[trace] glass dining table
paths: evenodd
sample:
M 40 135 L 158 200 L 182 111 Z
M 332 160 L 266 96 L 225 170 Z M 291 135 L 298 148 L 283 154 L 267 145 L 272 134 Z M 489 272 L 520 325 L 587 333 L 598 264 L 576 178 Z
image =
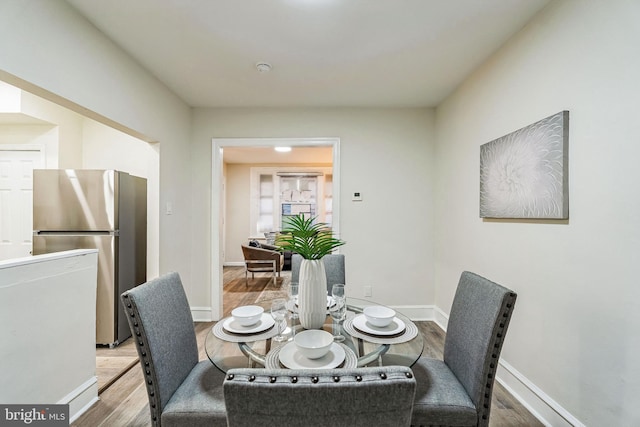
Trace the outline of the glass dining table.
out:
M 317 364 L 309 367 L 324 367 L 331 368 L 396 365 L 412 366 L 422 354 L 424 344 L 422 335 L 415 324 L 409 318 L 397 312 L 391 326 L 381 329 L 370 328 L 362 313 L 365 307 L 378 304 L 372 301 L 346 297 L 347 313 L 345 320 L 340 322 L 338 330 L 345 339 L 336 345 L 336 357 L 343 357 L 334 365 L 321 366 Z M 205 351 L 211 362 L 221 371 L 226 372 L 230 369 L 248 367 L 294 368 L 307 367 L 297 365 L 289 351 L 293 346 L 292 340 L 295 334 L 304 331 L 297 318 L 288 318 L 287 327 L 282 333 L 285 337 L 285 341 L 277 342 L 272 338 L 278 334 L 277 326 L 270 318 L 271 300 L 254 304 L 264 308 L 263 318 L 264 328 L 258 327 L 240 330 L 234 328 L 233 317 L 228 317 L 220 320 L 210 330 L 205 339 Z M 323 329 L 334 334 L 335 324 L 328 312 Z

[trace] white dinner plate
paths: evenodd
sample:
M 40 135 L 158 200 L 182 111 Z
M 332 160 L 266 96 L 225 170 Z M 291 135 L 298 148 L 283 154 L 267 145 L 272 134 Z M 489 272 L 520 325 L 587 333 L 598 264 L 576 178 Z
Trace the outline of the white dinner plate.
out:
M 223 327 L 226 331 L 237 334 L 254 334 L 262 332 L 274 326 L 275 321 L 271 315 L 267 313 L 263 313 L 261 317 L 260 321 L 253 325 L 249 326 L 242 326 L 232 317 L 227 318 L 223 323 Z
M 380 336 L 390 336 L 402 333 L 406 328 L 405 322 L 396 317 L 394 317 L 390 324 L 385 327 L 377 327 L 368 322 L 364 314 L 359 314 L 353 318 L 352 325 L 358 330 L 368 334 Z
M 280 349 L 278 356 L 281 363 L 286 367 L 290 369 L 312 369 L 316 368 L 323 369 L 330 369 L 335 368 L 344 362 L 346 355 L 345 350 L 337 343 L 332 343 L 330 350 L 325 356 L 317 359 L 309 359 L 298 352 L 297 348 L 294 342 L 289 342 Z

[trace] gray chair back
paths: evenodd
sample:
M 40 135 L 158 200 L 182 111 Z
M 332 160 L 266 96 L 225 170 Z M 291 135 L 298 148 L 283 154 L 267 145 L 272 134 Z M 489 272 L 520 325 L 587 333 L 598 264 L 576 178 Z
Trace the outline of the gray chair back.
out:
M 193 321 L 190 308 L 179 275 L 175 273 L 170 273 L 136 287 L 122 294 L 121 298 L 136 345 L 141 364 L 145 377 L 151 414 L 154 425 L 160 425 L 160 419 L 164 408 L 169 400 L 198 362 L 198 350 Z
M 344 254 L 330 254 L 323 257 L 327 281 L 327 292 L 330 293 L 333 285 L 336 284 L 346 284 L 345 277 L 345 259 Z M 302 257 L 297 254 L 293 254 L 291 260 L 291 282 L 298 282 Z
M 517 297 L 516 293 L 479 275 L 465 271 L 461 276 L 452 305 L 446 333 L 444 352 L 444 361 L 465 389 L 478 411 L 478 425 L 488 425 L 494 379 L 501 350 Z
M 321 370 L 301 370 L 233 369 L 228 371 L 223 387 L 229 427 L 278 426 L 324 427 L 329 426 L 372 427 L 386 427 L 409 426 L 416 384 L 411 368 L 396 366 L 385 367 Z

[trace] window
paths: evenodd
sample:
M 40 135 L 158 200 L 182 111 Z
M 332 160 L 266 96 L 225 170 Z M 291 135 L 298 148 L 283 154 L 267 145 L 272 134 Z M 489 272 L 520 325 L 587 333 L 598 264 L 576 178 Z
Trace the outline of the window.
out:
M 264 233 L 281 230 L 283 226 L 283 219 L 289 216 L 297 215 L 301 213 L 308 217 L 317 217 L 319 222 L 331 224 L 332 216 L 332 168 L 281 168 L 251 168 L 251 193 L 250 232 L 252 237 L 257 238 L 263 237 Z

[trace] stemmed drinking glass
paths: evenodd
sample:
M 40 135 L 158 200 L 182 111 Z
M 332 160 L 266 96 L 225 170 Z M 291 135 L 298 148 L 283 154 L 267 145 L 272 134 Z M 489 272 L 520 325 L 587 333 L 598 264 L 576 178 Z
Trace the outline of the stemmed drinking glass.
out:
M 299 284 L 296 282 L 291 282 L 288 288 L 289 303 L 289 309 L 291 312 L 291 319 L 298 319 L 298 313 L 296 307 L 297 300 L 299 291 Z
M 275 321 L 278 334 L 272 339 L 278 342 L 283 342 L 286 338 L 282 334 L 283 329 L 282 324 L 286 322 L 285 318 L 287 313 L 286 299 L 282 298 L 277 298 L 272 301 L 271 308 L 271 314 Z
M 295 335 L 296 321 L 299 317 L 297 309 L 297 304 L 299 285 L 297 282 L 291 282 L 288 287 L 288 299 L 287 306 L 289 313 L 289 317 L 291 320 L 290 330 L 292 338 Z
M 340 322 L 344 320 L 346 316 L 346 302 L 344 284 L 334 284 L 332 288 L 332 300 L 329 308 L 330 314 L 333 320 L 334 341 L 341 342 L 345 340 L 345 337 L 340 332 Z

